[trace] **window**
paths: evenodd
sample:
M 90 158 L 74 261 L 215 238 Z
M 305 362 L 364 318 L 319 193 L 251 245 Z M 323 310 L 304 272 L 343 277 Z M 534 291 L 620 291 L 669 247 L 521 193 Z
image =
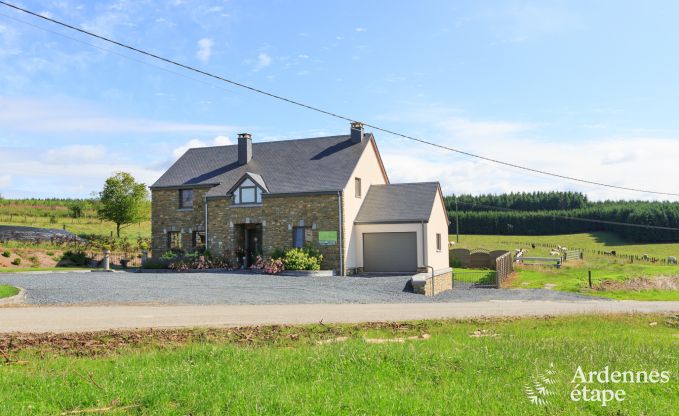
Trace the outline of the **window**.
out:
M 192 244 L 194 249 L 200 249 L 205 248 L 205 232 L 203 231 L 194 231 L 193 233 L 192 240 Z
M 441 251 L 442 247 L 441 235 L 442 234 L 438 233 L 436 235 L 436 245 L 437 251 Z
M 234 204 L 260 204 L 262 201 L 262 190 L 257 186 L 250 179 L 246 179 L 233 193 L 234 197 Z
M 177 249 L 181 249 L 182 244 L 181 243 L 181 236 L 180 232 L 172 231 L 174 232 L 168 232 L 167 235 L 167 248 L 168 250 Z
M 356 177 L 355 180 L 355 195 L 357 198 L 361 198 L 361 178 Z
M 305 227 L 294 227 L 293 230 L 293 247 L 296 248 L 300 248 L 304 247 L 305 239 Z
M 182 209 L 192 209 L 193 207 L 193 190 L 189 189 L 185 189 L 187 190 L 180 190 L 179 193 L 179 208 Z

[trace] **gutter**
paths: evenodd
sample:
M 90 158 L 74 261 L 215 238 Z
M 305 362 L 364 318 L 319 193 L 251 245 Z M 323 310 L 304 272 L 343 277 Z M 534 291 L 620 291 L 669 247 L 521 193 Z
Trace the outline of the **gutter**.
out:
M 423 267 L 429 268 L 428 263 L 427 253 L 426 246 L 426 235 L 425 222 L 423 221 L 421 222 L 422 232 L 422 251 Z M 433 273 L 433 269 L 432 267 L 432 271 Z

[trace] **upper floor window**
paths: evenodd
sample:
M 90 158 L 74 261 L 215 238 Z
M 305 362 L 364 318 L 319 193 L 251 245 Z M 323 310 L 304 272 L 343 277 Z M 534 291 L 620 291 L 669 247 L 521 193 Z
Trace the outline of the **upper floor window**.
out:
M 262 191 L 251 179 L 245 179 L 241 184 L 233 193 L 234 197 L 234 204 L 260 204 L 262 201 Z
M 355 179 L 355 195 L 357 198 L 361 198 L 361 178 L 357 177 Z
M 437 233 L 436 236 L 436 247 L 437 251 L 441 251 L 442 249 L 442 235 L 439 233 Z
M 184 189 L 186 190 L 180 190 L 179 193 L 179 208 L 182 209 L 186 209 L 193 208 L 193 190 L 189 189 Z

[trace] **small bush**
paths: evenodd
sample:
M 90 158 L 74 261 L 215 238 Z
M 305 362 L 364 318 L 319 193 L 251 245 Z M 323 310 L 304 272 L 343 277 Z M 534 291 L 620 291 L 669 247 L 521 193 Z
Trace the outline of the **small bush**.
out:
M 281 260 L 284 265 L 286 270 L 320 270 L 321 265 L 323 258 L 322 254 L 316 249 L 309 247 L 303 248 L 295 248 L 287 250 Z
M 9 251 L 4 251 L 3 253 L 2 251 L 2 256 L 8 258 L 12 255 L 11 254 Z
M 454 268 L 461 268 L 462 264 L 460 259 L 454 258 L 451 265 Z
M 91 260 L 84 252 L 80 251 L 69 251 L 64 252 L 61 258 L 61 261 L 70 263 L 76 266 L 88 266 Z
M 264 258 L 260 256 L 257 256 L 256 261 L 250 268 L 256 270 L 261 270 L 267 274 L 277 274 L 285 270 L 285 266 L 280 258 Z
M 39 267 L 40 265 L 39 258 L 38 260 L 37 256 L 30 256 L 28 260 L 30 261 L 32 266 L 35 267 Z
M 49 251 L 45 253 L 47 254 L 46 255 L 51 257 L 54 256 L 54 252 L 50 251 Z
M 19 257 L 16 258 L 10 263 L 16 266 L 19 266 L 21 263 L 21 258 L 17 258 Z

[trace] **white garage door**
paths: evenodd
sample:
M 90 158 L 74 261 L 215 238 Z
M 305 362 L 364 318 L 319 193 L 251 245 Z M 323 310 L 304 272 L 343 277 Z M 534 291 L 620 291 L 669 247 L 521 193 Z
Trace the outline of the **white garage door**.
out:
M 415 232 L 389 232 L 385 233 L 363 233 L 363 260 L 365 272 L 415 272 L 417 269 L 417 241 Z

